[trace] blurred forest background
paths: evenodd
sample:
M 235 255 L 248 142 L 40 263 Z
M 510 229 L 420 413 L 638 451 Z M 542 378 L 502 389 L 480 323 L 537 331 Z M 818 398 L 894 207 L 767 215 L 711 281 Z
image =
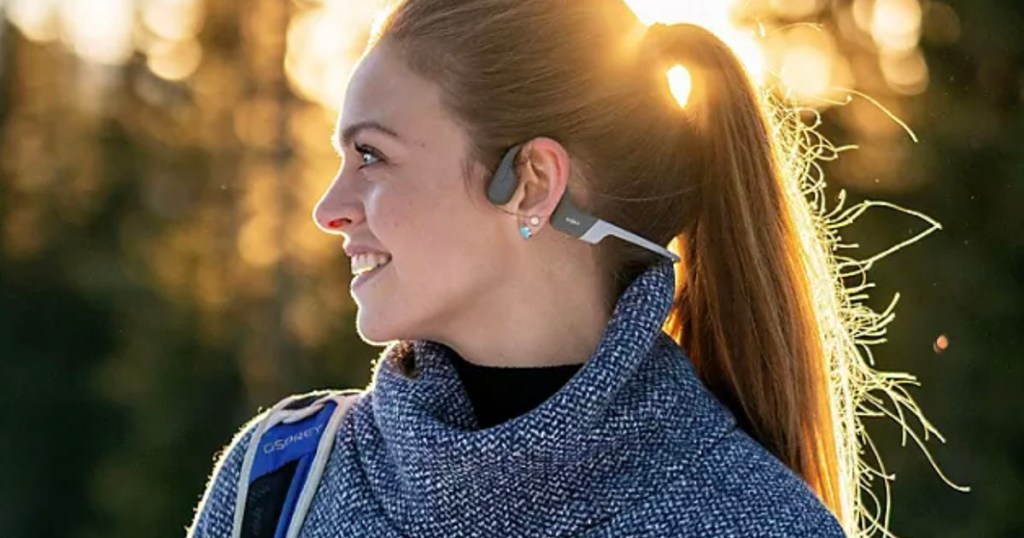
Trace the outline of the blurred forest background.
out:
M 246 419 L 286 394 L 325 387 L 363 387 L 379 349 L 364 345 L 355 333 L 347 263 L 339 241 L 316 231 L 309 213 L 339 164 L 328 142 L 349 71 L 379 2 L 357 0 L 0 0 L 0 405 L 8 411 L 0 415 L 0 537 L 182 537 L 212 466 L 212 457 Z M 900 447 L 899 429 L 889 420 L 868 421 L 889 471 L 894 472 L 892 529 L 901 536 L 1024 537 L 1024 363 L 1020 362 L 1024 314 L 1024 2 L 1019 0 L 743 0 L 737 1 L 637 0 L 630 3 L 645 20 L 687 20 L 707 25 L 729 40 L 755 75 L 777 77 L 794 100 L 822 112 L 822 132 L 838 145 L 860 146 L 826 167 L 831 195 L 845 188 L 853 199 L 884 200 L 926 213 L 945 228 L 874 266 L 870 305 L 880 310 L 901 293 L 887 343 L 873 348 L 879 369 L 913 372 L 923 384 L 911 393 L 948 442 L 927 444 L 952 481 L 973 488 L 965 495 L 945 485 L 916 446 Z M 879 208 L 843 233 L 870 255 L 921 231 L 923 221 Z M 910 126 L 919 142 L 875 105 L 847 89 L 869 94 Z

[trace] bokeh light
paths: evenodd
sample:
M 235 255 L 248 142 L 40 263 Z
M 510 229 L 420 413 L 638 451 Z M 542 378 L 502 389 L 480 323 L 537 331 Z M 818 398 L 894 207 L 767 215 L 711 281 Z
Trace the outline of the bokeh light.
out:
M 332 110 L 337 110 L 342 102 L 348 77 L 365 43 L 375 19 L 386 5 L 379 0 L 352 2 L 341 0 L 328 0 L 322 4 L 300 10 L 292 19 L 288 27 L 285 66 L 289 81 L 298 94 Z
M 925 33 L 937 42 L 952 42 L 959 38 L 960 29 L 958 16 L 947 4 L 932 1 L 925 6 L 918 0 L 854 0 L 849 9 L 834 9 L 831 21 L 818 18 L 828 4 L 823 0 L 776 0 L 704 2 L 665 2 L 661 0 L 624 0 L 644 23 L 696 23 L 714 32 L 732 48 L 757 83 L 775 83 L 786 96 L 803 105 L 821 109 L 840 101 L 844 91 L 872 82 L 859 79 L 872 75 L 850 67 L 857 55 L 837 49 L 835 36 L 838 31 L 866 41 L 875 50 L 877 76 L 896 94 L 911 95 L 926 91 L 929 81 L 928 66 L 918 46 Z M 198 0 L 8 0 L 4 8 L 11 21 L 30 39 L 41 41 L 59 40 L 85 60 L 103 64 L 125 63 L 136 48 L 147 55 L 146 65 L 156 76 L 169 81 L 185 81 L 200 67 L 204 57 L 201 44 L 195 39 L 203 20 L 203 4 Z M 297 95 L 334 112 L 342 102 L 348 77 L 363 48 L 372 24 L 385 6 L 386 1 L 306 0 L 293 3 L 288 18 L 284 67 L 288 82 Z M 143 32 L 135 31 L 136 19 L 141 22 Z
M 116 65 L 124 63 L 130 57 L 134 50 L 132 35 L 134 26 L 134 0 L 64 0 L 60 5 L 61 37 L 64 43 L 86 60 L 102 64 Z
M 147 0 L 141 3 L 141 19 L 146 29 L 162 39 L 169 41 L 183 41 L 193 38 L 199 31 L 202 19 L 201 4 L 199 0 Z
M 174 81 L 185 79 L 197 69 L 202 59 L 202 48 L 196 40 L 190 39 L 185 41 L 174 42 L 164 41 L 155 44 L 149 51 L 147 59 L 147 65 L 154 74 L 164 79 Z
M 56 8 L 59 0 L 8 0 L 3 5 L 7 18 L 28 38 L 34 41 L 46 42 L 56 39 L 59 34 L 59 24 L 56 16 Z
M 891 52 L 903 51 L 915 48 L 920 40 L 922 12 L 918 0 L 874 0 L 870 24 L 871 34 L 879 48 Z

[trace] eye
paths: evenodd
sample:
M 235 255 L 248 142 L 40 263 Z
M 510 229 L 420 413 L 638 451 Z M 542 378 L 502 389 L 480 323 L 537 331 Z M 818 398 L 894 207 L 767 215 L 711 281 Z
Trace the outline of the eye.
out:
M 354 147 L 361 157 L 360 169 L 374 164 L 379 161 L 384 161 L 384 159 L 380 152 L 371 146 L 356 144 Z M 368 158 L 372 159 L 376 159 L 376 161 L 372 160 L 368 160 Z

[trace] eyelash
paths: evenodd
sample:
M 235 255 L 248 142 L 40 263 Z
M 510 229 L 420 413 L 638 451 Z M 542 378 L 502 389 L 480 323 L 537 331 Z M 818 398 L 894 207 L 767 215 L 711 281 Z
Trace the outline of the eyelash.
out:
M 355 149 L 361 156 L 364 154 L 368 154 L 377 159 L 377 162 L 371 163 L 363 163 L 361 162 L 358 168 L 362 169 L 373 164 L 376 164 L 385 160 L 383 156 L 379 151 L 372 147 L 358 144 L 354 145 Z

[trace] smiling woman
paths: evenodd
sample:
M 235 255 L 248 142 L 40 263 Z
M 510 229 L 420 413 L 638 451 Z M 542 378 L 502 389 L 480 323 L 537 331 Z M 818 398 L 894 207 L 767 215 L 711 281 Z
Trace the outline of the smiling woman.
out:
M 377 28 L 349 81 L 333 141 L 342 162 L 312 214 L 322 231 L 341 237 L 351 261 L 358 333 L 369 343 L 386 345 L 369 386 L 330 436 L 320 489 L 306 498 L 292 531 L 308 536 L 839 536 L 856 533 L 855 495 L 836 421 L 841 407 L 833 401 L 822 326 L 809 278 L 813 248 L 802 241 L 798 221 L 809 213 L 806 201 L 792 195 L 759 94 L 736 54 L 713 33 L 691 24 L 645 26 L 621 0 L 552 3 L 544 0 L 406 0 L 397 3 Z M 264 433 L 261 419 L 244 427 L 221 459 L 190 529 L 193 536 L 238 536 L 243 515 L 267 497 L 245 497 L 264 478 L 247 473 Z M 498 401 L 480 384 L 503 385 L 515 388 Z M 305 475 L 294 469 L 287 491 Z

